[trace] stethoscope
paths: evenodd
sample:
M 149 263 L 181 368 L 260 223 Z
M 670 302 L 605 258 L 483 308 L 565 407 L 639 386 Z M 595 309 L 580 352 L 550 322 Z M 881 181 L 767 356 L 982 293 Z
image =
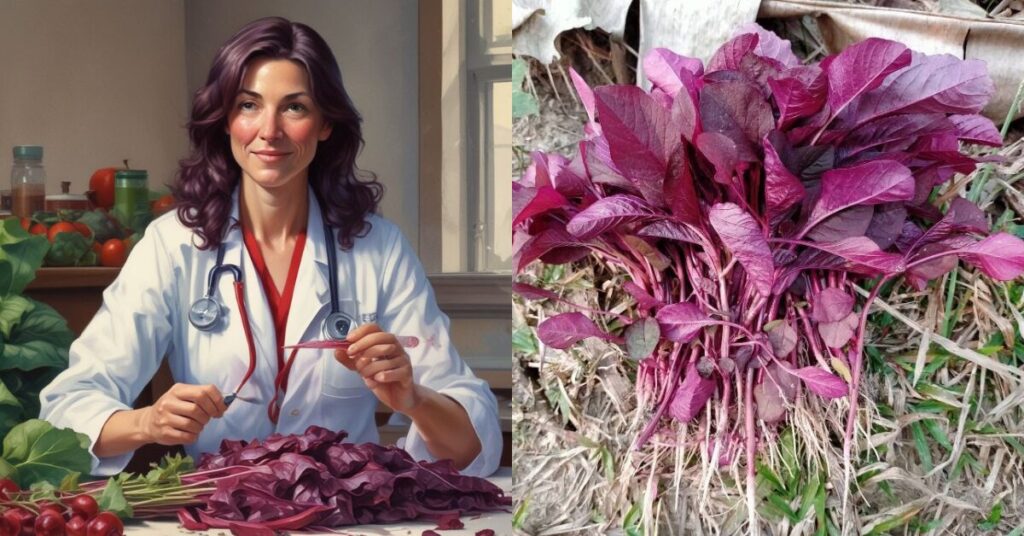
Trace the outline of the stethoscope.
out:
M 188 315 L 189 322 L 199 330 L 209 332 L 215 330 L 226 316 L 225 310 L 217 298 L 217 283 L 221 274 L 230 272 L 234 280 L 235 295 L 249 352 L 249 367 L 237 389 L 224 400 L 233 399 L 254 373 L 256 362 L 256 351 L 244 298 L 244 291 L 242 270 L 238 265 L 224 264 L 225 246 L 223 241 L 218 248 L 216 263 L 208 274 L 208 284 L 206 294 L 192 302 Z M 340 310 L 336 276 L 336 253 L 334 245 L 331 241 L 334 235 L 329 225 L 324 221 L 324 234 L 327 241 L 328 267 L 331 307 L 330 312 L 321 324 L 321 333 L 326 340 L 344 341 L 355 322 L 353 318 Z M 287 383 L 287 376 L 296 353 L 294 349 L 284 369 L 279 370 L 275 383 L 275 394 L 267 413 L 275 424 L 280 409 L 276 402 Z

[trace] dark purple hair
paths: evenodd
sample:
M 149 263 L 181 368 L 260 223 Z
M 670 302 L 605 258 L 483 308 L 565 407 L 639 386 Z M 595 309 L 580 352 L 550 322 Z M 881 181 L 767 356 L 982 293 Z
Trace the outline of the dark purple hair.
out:
M 178 218 L 201 238 L 200 249 L 218 248 L 223 239 L 231 210 L 232 194 L 240 179 L 241 169 L 232 155 L 229 136 L 226 132 L 227 121 L 247 66 L 255 59 L 288 59 L 303 65 L 307 71 L 313 100 L 332 129 L 330 137 L 318 144 L 315 156 L 309 167 L 309 181 L 326 221 L 338 231 L 338 240 L 343 249 L 350 249 L 356 237 L 365 236 L 371 227 L 365 216 L 376 211 L 383 191 L 374 174 L 360 170 L 355 166 L 355 159 L 364 142 L 361 132 L 361 119 L 344 88 L 336 59 L 324 39 L 310 27 L 278 17 L 269 17 L 254 21 L 240 30 L 219 49 L 213 61 L 206 84 L 195 93 L 188 129 L 192 149 L 190 156 L 180 161 L 176 184 L 172 188 L 177 204 Z

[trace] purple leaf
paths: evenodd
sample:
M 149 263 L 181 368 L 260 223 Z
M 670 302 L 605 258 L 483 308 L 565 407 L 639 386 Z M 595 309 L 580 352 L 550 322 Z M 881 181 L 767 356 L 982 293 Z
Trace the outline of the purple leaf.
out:
M 847 269 L 864 268 L 863 272 L 870 274 L 893 274 L 901 272 L 905 269 L 902 255 L 882 251 L 875 242 L 864 236 L 846 238 L 837 242 L 825 243 L 821 242 L 815 243 L 815 247 L 823 251 L 849 261 L 853 266 L 847 265 Z
M 919 235 L 916 241 L 907 250 L 912 252 L 928 244 L 944 240 L 957 233 L 969 233 L 980 234 L 985 233 L 989 230 L 989 226 L 986 215 L 977 205 L 962 197 L 956 197 L 951 202 L 946 214 L 937 222 L 923 233 Z
M 870 38 L 848 47 L 837 55 L 827 58 L 822 65 L 829 80 L 827 103 L 832 118 L 839 115 L 856 97 L 879 86 L 888 75 L 908 65 L 911 60 L 911 54 L 908 48 L 897 42 L 874 38 Z
M 516 263 L 518 273 L 530 263 L 553 251 L 563 249 L 571 249 L 578 258 L 588 253 L 584 247 L 585 243 L 568 234 L 565 230 L 558 228 L 550 228 L 536 235 L 528 240 L 519 251 Z
M 588 140 L 581 142 L 580 149 L 587 171 L 593 183 L 613 185 L 631 192 L 639 193 L 636 187 L 622 175 L 617 166 L 612 160 L 607 138 L 603 135 L 599 135 Z
M 759 41 L 759 35 L 752 33 L 745 33 L 734 37 L 722 45 L 714 54 L 709 61 L 707 67 L 707 72 L 712 72 L 726 70 L 738 70 L 744 57 L 753 52 Z
M 955 127 L 954 131 L 957 137 L 961 140 L 970 143 L 976 143 L 996 147 L 1000 147 L 1003 142 L 1001 134 L 992 121 L 986 117 L 978 114 L 956 114 L 948 117 Z
M 609 334 L 599 329 L 594 322 L 582 313 L 572 312 L 549 317 L 538 326 L 537 333 L 539 339 L 546 344 L 557 349 L 566 349 L 579 341 L 589 337 L 596 337 L 606 340 L 617 342 L 622 342 L 621 338 Z
M 826 218 L 810 230 L 807 236 L 811 239 L 818 242 L 836 242 L 855 237 L 865 235 L 870 225 L 874 211 L 873 207 L 868 205 L 854 205 Z
M 631 235 L 626 235 L 621 237 L 625 244 L 644 257 L 650 264 L 652 268 L 658 272 L 663 272 L 669 267 L 671 263 L 667 256 L 662 253 L 658 249 L 643 238 Z
M 727 249 L 736 257 L 747 273 L 748 279 L 763 297 L 770 296 L 773 281 L 774 267 L 771 252 L 761 227 L 747 211 L 732 203 L 720 203 L 713 206 L 709 212 L 709 222 Z
M 567 199 L 550 186 L 544 186 L 536 189 L 525 187 L 516 188 L 516 183 L 513 183 L 513 203 L 516 216 L 512 222 L 513 227 L 517 227 L 533 217 L 555 209 L 566 208 L 569 204 Z M 528 198 L 524 206 L 515 206 Z
M 669 220 L 660 220 L 652 223 L 644 227 L 637 232 L 638 236 L 661 238 L 700 245 L 704 244 L 697 232 L 686 225 Z
M 765 194 L 766 216 L 770 222 L 776 222 L 792 207 L 802 201 L 806 193 L 799 179 L 785 167 L 772 143 L 766 138 L 763 144 L 765 155 L 764 165 L 765 179 L 764 190 Z
M 815 321 L 827 323 L 840 321 L 847 317 L 852 311 L 854 303 L 854 297 L 836 288 L 830 287 L 824 289 L 814 296 L 813 308 L 811 316 Z
M 570 67 L 570 76 L 581 102 L 585 109 L 590 123 L 595 123 L 595 103 L 594 92 L 582 77 L 574 69 Z
M 840 398 L 849 394 L 849 386 L 840 378 L 818 367 L 812 366 L 787 371 L 800 378 L 809 390 L 824 398 L 831 399 Z
M 839 150 L 842 158 L 848 158 L 862 151 L 896 142 L 903 142 L 901 145 L 887 148 L 891 150 L 902 150 L 907 148 L 921 136 L 944 132 L 948 132 L 951 128 L 951 124 L 944 114 L 910 114 L 883 117 L 861 125 L 844 137 L 839 145 Z
M 772 423 L 780 421 L 785 416 L 785 400 L 779 387 L 766 376 L 762 383 L 754 386 L 753 395 L 756 401 L 758 417 L 766 423 Z
M 815 66 L 793 68 L 787 71 L 781 76 L 767 81 L 774 101 L 779 111 L 779 117 L 777 122 L 778 128 L 788 128 L 797 120 L 811 116 L 822 109 L 827 95 L 826 79 L 819 67 Z
M 907 218 L 907 211 L 903 204 L 898 202 L 877 205 L 865 234 L 881 249 L 888 249 L 900 235 L 903 225 Z
M 758 161 L 757 151 L 763 138 L 774 126 L 774 118 L 771 108 L 758 88 L 752 84 L 743 80 L 731 80 L 707 84 L 700 90 L 699 105 L 701 124 L 704 132 L 718 132 L 730 138 L 737 146 L 739 159 L 745 161 Z
M 858 326 L 859 321 L 857 313 L 851 312 L 847 317 L 836 322 L 822 322 L 818 324 L 818 331 L 827 347 L 834 348 L 840 348 L 846 344 L 853 336 Z
M 635 299 L 642 308 L 651 309 L 659 309 L 664 306 L 664 303 L 650 295 L 649 293 L 638 285 L 630 281 L 626 281 L 623 286 L 626 291 Z
M 820 196 L 804 232 L 812 228 L 818 223 L 839 211 L 855 205 L 871 205 L 888 202 L 906 200 L 913 197 L 915 184 L 909 169 L 894 160 L 875 160 L 844 168 L 827 171 L 822 178 Z
M 512 291 L 527 299 L 535 300 L 552 299 L 550 300 L 560 301 L 561 299 L 557 294 L 551 291 L 533 286 L 525 283 L 517 282 L 513 282 Z
M 650 220 L 656 218 L 656 212 L 642 199 L 633 196 L 621 194 L 608 197 L 599 200 L 574 216 L 568 223 L 566 229 L 573 235 L 581 239 L 589 239 L 606 231 L 624 224 Z
M 559 193 L 565 196 L 582 197 L 591 203 L 594 196 L 591 190 L 590 180 L 587 171 L 582 154 L 577 154 L 575 158 L 567 165 L 562 168 L 553 178 L 554 186 Z
M 716 132 L 702 132 L 697 135 L 695 145 L 702 155 L 711 163 L 715 170 L 714 180 L 723 184 L 729 184 L 734 174 L 739 161 L 739 150 L 735 142 L 726 135 Z
M 660 325 L 662 336 L 667 339 L 677 342 L 686 343 L 693 339 L 704 327 L 715 323 L 696 304 L 688 302 L 682 302 L 664 306 L 657 312 L 656 318 Z
M 950 55 L 927 56 L 922 54 L 914 54 L 914 64 L 892 76 L 876 89 L 863 95 L 842 114 L 841 123 L 847 129 L 879 117 L 896 113 L 913 113 L 930 112 L 972 114 L 979 112 L 994 93 L 994 85 L 982 60 L 962 60 Z
M 786 67 L 794 67 L 798 66 L 802 63 L 797 56 L 793 53 L 790 42 L 781 38 L 774 33 L 765 29 L 756 23 L 750 23 L 740 27 L 736 33 L 737 35 L 748 34 L 756 34 L 758 37 L 757 46 L 753 49 L 756 55 L 774 60 Z
M 702 129 L 697 103 L 697 89 L 691 91 L 681 91 L 676 94 L 673 100 L 671 108 L 671 116 L 673 123 L 678 124 L 682 134 L 688 141 L 693 142 Z
M 685 150 L 681 150 L 674 154 L 670 161 L 669 168 L 664 184 L 664 197 L 672 215 L 682 221 L 691 225 L 699 225 L 703 218 L 694 182 L 689 152 Z
M 767 334 L 774 353 L 777 358 L 782 358 L 789 355 L 796 348 L 797 340 L 797 333 L 787 321 L 783 319 L 779 319 L 766 323 L 763 329 Z
M 959 253 L 961 258 L 977 267 L 988 276 L 999 281 L 1007 281 L 1019 277 L 1024 271 L 1024 241 L 1012 235 L 1003 232 L 999 232 L 972 245 L 962 248 Z
M 611 159 L 619 171 L 636 186 L 648 202 L 655 203 L 661 201 L 663 183 L 670 155 L 677 150 L 681 142 L 681 131 L 679 125 L 671 121 L 670 112 L 656 102 L 643 90 L 634 86 L 606 86 L 595 89 L 596 107 L 603 134 L 608 140 Z
M 674 98 L 683 88 L 687 93 L 696 94 L 696 79 L 703 74 L 703 65 L 699 59 L 681 56 L 665 48 L 654 48 L 643 58 L 643 66 L 644 74 L 655 86 Z
M 703 378 L 698 374 L 695 364 L 691 363 L 687 368 L 682 382 L 674 389 L 667 411 L 671 417 L 681 422 L 690 422 L 698 415 L 714 392 L 715 384 L 713 380 Z
M 651 355 L 656 348 L 660 340 L 661 334 L 657 321 L 653 318 L 648 317 L 642 319 L 627 327 L 625 334 L 626 344 L 629 357 L 636 360 L 642 359 Z

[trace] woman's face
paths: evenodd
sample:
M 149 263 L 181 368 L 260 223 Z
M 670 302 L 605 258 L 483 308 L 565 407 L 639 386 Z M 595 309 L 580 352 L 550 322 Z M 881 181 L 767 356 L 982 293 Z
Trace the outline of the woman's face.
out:
M 228 129 L 232 153 L 246 178 L 267 189 L 279 188 L 297 180 L 305 180 L 319 141 L 327 140 L 331 132 L 331 126 L 327 124 L 313 101 L 306 70 L 296 62 L 280 59 L 258 59 L 249 64 L 228 119 Z

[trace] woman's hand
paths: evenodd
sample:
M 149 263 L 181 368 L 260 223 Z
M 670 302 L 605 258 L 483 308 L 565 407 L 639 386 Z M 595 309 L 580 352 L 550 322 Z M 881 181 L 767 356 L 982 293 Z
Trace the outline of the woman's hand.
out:
M 220 392 L 214 385 L 195 385 L 176 383 L 152 405 L 144 408 L 140 420 L 140 427 L 148 442 L 166 445 L 181 445 L 194 443 L 205 425 L 213 418 L 220 418 L 227 409 Z
M 379 400 L 397 412 L 407 412 L 415 408 L 420 402 L 420 396 L 413 379 L 411 362 L 395 335 L 382 331 L 378 324 L 370 323 L 360 326 L 349 334 L 346 340 L 351 343 L 348 348 L 335 350 L 335 359 L 349 369 L 358 372 L 367 386 Z

